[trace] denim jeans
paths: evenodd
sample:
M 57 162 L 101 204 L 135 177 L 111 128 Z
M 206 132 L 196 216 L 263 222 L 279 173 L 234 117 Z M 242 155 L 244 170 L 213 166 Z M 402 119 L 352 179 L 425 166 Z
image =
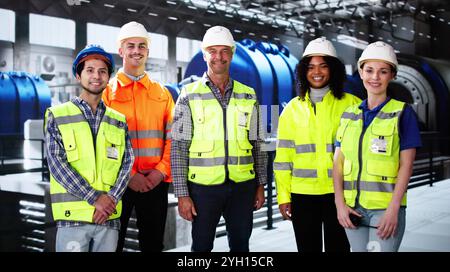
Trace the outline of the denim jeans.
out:
M 73 227 L 60 227 L 57 229 L 56 242 L 56 252 L 113 252 L 116 250 L 118 238 L 118 230 L 106 226 L 91 224 L 85 224 L 85 225 Z
M 191 250 L 194 252 L 209 252 L 213 249 L 217 226 L 222 215 L 225 220 L 229 246 L 231 252 L 249 252 L 249 240 L 252 232 L 253 224 L 253 208 L 257 184 L 254 180 L 237 183 L 227 180 L 225 183 L 213 186 L 205 186 L 192 183 L 189 184 L 190 194 L 195 206 L 197 213 L 192 224 L 192 238 L 193 240 Z
M 361 225 L 355 229 L 346 228 L 345 230 L 351 247 L 352 252 L 397 252 L 400 246 L 405 229 L 406 221 L 406 214 L 405 207 L 400 207 L 398 214 L 398 223 L 396 233 L 387 239 L 383 240 L 377 235 L 377 229 L 368 227 L 366 226 L 377 226 L 386 210 L 368 210 L 358 205 L 354 208 L 358 213 L 362 215 Z

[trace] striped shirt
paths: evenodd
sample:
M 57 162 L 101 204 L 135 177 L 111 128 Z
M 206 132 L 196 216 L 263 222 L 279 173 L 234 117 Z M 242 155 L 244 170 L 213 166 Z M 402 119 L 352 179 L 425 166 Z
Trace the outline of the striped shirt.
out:
M 189 196 L 187 180 L 189 163 L 189 148 L 191 144 L 192 134 L 192 117 L 188 98 L 183 91 L 183 95 L 178 98 L 175 108 L 172 130 L 171 163 L 172 174 L 174 189 L 174 193 L 176 197 Z M 252 114 L 251 124 L 255 124 L 250 127 L 249 135 L 250 143 L 254 146 L 252 153 L 254 159 L 255 179 L 258 184 L 265 184 L 267 181 L 267 153 L 261 151 L 261 147 L 264 142 L 262 135 L 264 135 L 262 130 L 261 119 L 258 102 L 256 102 L 254 112 L 259 114 Z M 223 109 L 226 109 L 230 100 L 233 90 L 233 81 L 231 77 L 225 89 L 224 95 L 222 95 L 218 87 L 213 84 L 205 72 L 203 76 L 200 80 L 203 84 L 209 87 Z
M 48 164 L 52 176 L 71 194 L 76 197 L 84 200 L 93 205 L 102 192 L 95 190 L 77 171 L 72 168 L 68 162 L 61 135 L 58 128 L 53 115 L 49 112 L 46 124 L 46 134 L 45 132 Z M 126 132 L 126 146 L 120 170 L 115 184 L 107 194 L 112 197 L 117 203 L 121 198 L 128 184 L 130 172 L 134 159 L 133 151 L 128 134 Z M 97 133 L 106 110 L 106 107 L 101 100 L 94 114 L 89 105 L 79 97 L 71 98 L 71 102 L 78 106 L 82 112 L 91 129 L 93 139 L 95 141 Z M 57 227 L 67 227 L 84 225 L 87 222 L 63 221 L 57 221 Z M 109 226 L 115 229 L 120 229 L 120 219 L 107 220 L 103 225 Z M 126 124 L 125 131 L 128 131 Z

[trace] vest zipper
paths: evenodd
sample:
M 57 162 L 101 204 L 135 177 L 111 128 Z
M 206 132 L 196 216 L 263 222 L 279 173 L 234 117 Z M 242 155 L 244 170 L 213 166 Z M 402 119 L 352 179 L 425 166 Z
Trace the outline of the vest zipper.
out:
M 357 205 L 359 201 L 360 189 L 360 181 L 362 170 L 362 144 L 364 136 L 365 133 L 367 128 L 363 128 L 359 139 L 358 150 L 358 161 L 359 167 L 357 179 L 356 181 L 357 193 L 355 200 L 355 206 Z M 364 127 L 364 124 L 363 125 Z
M 229 154 L 228 150 L 227 133 L 227 119 L 226 115 L 227 113 L 227 109 L 222 107 L 223 117 L 224 138 L 224 142 L 225 160 L 225 181 L 229 180 L 228 179 L 229 174 L 228 165 L 228 158 Z

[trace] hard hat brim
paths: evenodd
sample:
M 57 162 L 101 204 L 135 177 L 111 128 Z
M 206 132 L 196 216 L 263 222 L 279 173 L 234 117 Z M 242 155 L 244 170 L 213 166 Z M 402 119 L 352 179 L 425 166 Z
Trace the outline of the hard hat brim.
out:
M 364 63 L 372 61 L 375 62 L 383 62 L 389 65 L 391 65 L 396 71 L 398 68 L 398 64 L 393 63 L 389 61 L 382 59 L 378 59 L 374 58 L 372 59 L 366 59 L 358 61 L 358 69 L 361 69 L 361 67 Z

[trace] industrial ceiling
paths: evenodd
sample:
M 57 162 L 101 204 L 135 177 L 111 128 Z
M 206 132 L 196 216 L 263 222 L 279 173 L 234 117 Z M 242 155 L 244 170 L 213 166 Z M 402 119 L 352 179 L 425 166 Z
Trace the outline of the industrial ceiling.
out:
M 361 23 L 370 23 L 373 27 L 382 28 L 393 28 L 402 27 L 394 23 L 395 18 L 405 16 L 424 21 L 434 21 L 450 29 L 450 1 L 442 0 L 337 0 L 303 0 L 299 1 L 271 0 L 151 0 L 144 1 L 138 0 L 31 0 L 3 0 L 0 7 L 25 13 L 29 12 L 72 19 L 81 22 L 90 22 L 118 26 L 131 20 L 137 20 L 145 23 L 149 31 L 157 33 L 167 34 L 196 39 L 201 39 L 205 29 L 213 25 L 224 25 L 232 29 L 237 37 L 244 37 L 253 36 L 259 39 L 277 40 L 281 37 L 304 38 L 312 38 L 323 32 L 342 33 L 357 37 L 358 33 L 355 26 Z M 404 31 L 411 31 L 415 36 L 414 30 L 405 28 Z

